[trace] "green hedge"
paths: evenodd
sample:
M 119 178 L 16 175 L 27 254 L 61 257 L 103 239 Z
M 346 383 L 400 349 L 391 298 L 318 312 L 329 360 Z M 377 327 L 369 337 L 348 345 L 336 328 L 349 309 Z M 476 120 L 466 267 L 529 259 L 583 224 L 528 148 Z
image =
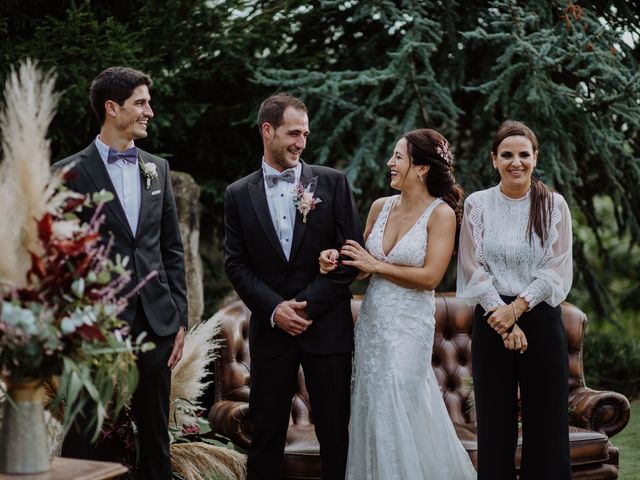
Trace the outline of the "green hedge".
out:
M 611 390 L 621 393 L 631 398 L 640 397 L 640 341 L 622 332 L 608 332 L 592 331 L 585 336 L 584 355 L 584 368 L 587 385 L 592 388 L 598 389 Z

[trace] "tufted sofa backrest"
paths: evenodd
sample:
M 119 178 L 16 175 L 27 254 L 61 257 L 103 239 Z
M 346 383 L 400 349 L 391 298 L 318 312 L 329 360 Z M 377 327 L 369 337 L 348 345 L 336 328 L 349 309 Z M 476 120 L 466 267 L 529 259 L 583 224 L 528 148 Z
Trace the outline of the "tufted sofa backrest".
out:
M 437 293 L 436 298 L 436 331 L 431 365 L 439 382 L 450 417 L 456 424 L 475 423 L 472 395 L 471 336 L 473 309 L 450 293 Z M 249 309 L 238 299 L 222 308 L 213 319 L 221 323 L 220 339 L 222 344 L 215 366 L 216 390 L 216 400 L 249 401 L 250 359 L 248 343 Z M 576 307 L 566 302 L 562 306 L 562 316 L 568 342 L 569 366 L 569 390 L 584 386 L 582 362 L 582 345 L 586 324 L 586 315 Z M 290 422 L 297 424 L 313 423 L 307 391 L 304 382 L 302 368 L 299 373 L 298 388 L 292 403 Z M 359 312 L 361 298 L 353 298 L 352 310 L 355 320 Z

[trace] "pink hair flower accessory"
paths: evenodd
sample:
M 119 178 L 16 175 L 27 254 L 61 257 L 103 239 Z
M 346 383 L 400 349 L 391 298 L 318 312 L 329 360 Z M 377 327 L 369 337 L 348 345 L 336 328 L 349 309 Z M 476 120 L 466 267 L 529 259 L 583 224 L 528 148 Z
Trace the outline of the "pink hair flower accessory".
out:
M 453 158 L 449 147 L 448 143 L 443 141 L 439 143 L 436 147 L 436 151 L 441 158 L 449 166 L 451 166 Z

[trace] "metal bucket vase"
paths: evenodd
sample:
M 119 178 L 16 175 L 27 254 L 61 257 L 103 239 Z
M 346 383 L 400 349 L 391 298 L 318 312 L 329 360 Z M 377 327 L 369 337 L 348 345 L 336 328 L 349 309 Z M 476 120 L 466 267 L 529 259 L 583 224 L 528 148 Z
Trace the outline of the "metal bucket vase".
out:
M 6 381 L 8 397 L 12 400 L 13 404 L 7 399 L 4 406 L 4 415 L 0 437 L 0 473 L 13 474 L 32 474 L 50 471 L 50 458 L 48 450 L 47 432 L 44 417 L 44 411 L 42 398 L 41 379 L 22 382 Z

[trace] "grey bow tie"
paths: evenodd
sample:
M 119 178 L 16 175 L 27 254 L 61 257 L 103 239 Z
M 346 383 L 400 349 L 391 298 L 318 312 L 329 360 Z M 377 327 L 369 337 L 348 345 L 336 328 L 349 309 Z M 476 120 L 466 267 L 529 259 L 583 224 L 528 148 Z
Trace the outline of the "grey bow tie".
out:
M 268 187 L 275 187 L 279 181 L 284 181 L 290 183 L 294 183 L 295 179 L 295 172 L 293 169 L 289 169 L 279 174 L 267 174 L 265 177 Z

